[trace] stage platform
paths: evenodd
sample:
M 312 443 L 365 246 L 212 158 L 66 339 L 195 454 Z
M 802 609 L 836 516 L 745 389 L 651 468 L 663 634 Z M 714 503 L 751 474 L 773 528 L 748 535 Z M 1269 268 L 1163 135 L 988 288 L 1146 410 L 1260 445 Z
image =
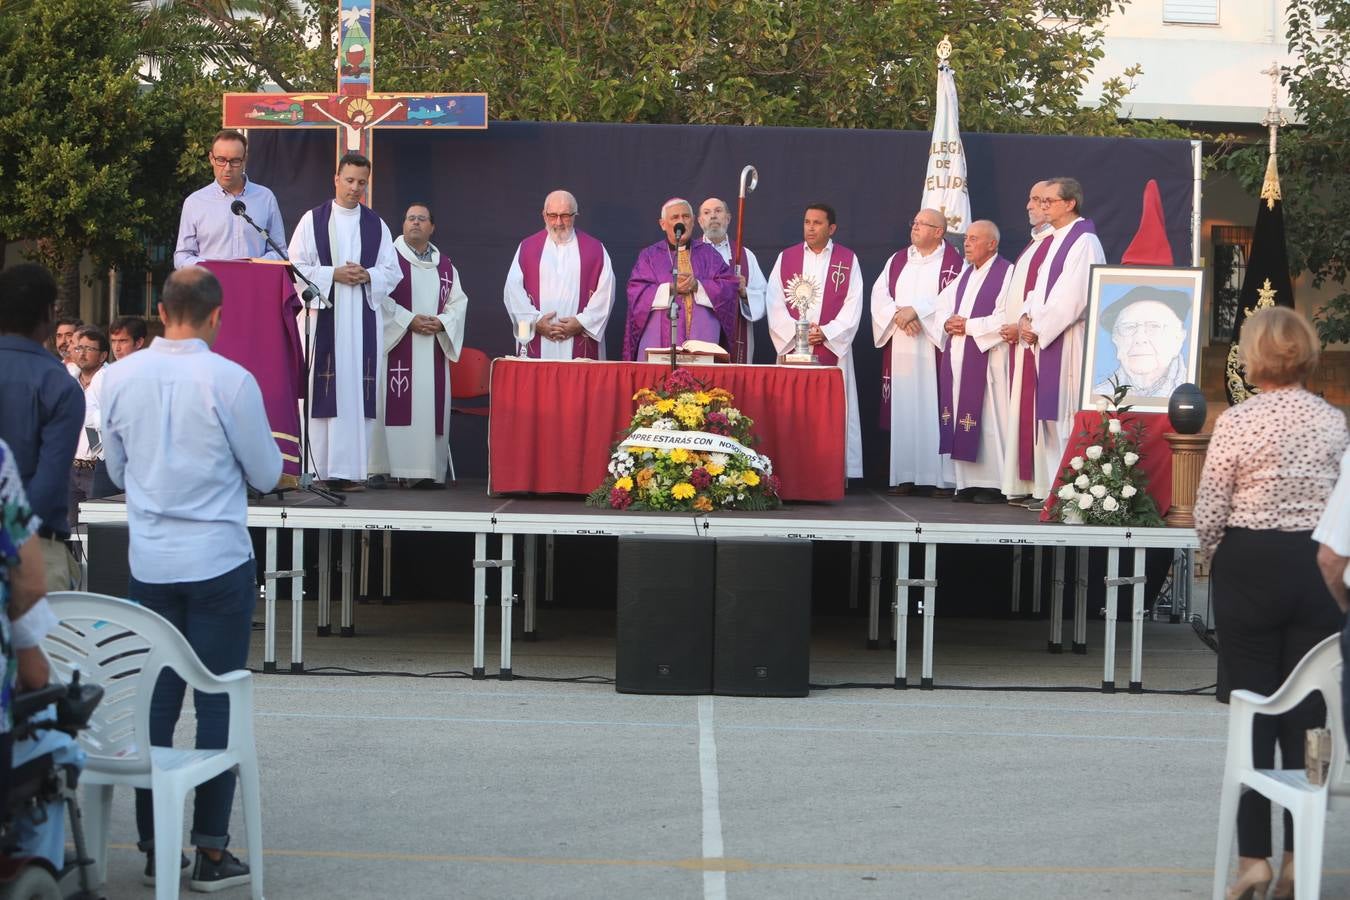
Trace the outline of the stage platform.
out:
M 1014 571 L 1020 571 L 1023 549 L 1034 548 L 1039 571 L 1041 550 L 1051 548 L 1050 652 L 1062 649 L 1064 586 L 1070 584 L 1074 596 L 1073 651 L 1086 652 L 1087 559 L 1078 553 L 1077 572 L 1065 572 L 1066 548 L 1108 548 L 1102 690 L 1114 692 L 1117 606 L 1121 589 L 1129 589 L 1131 607 L 1130 690 L 1141 690 L 1144 601 L 1142 549 L 1159 548 L 1187 551 L 1198 546 L 1194 529 L 1156 528 L 1134 529 L 1042 524 L 1036 513 L 1014 506 L 956 503 L 951 500 L 893 495 L 866 488 L 852 488 L 840 502 L 793 503 L 773 512 L 724 511 L 694 514 L 618 511 L 586 507 L 580 497 L 492 496 L 483 482 L 462 481 L 445 490 L 369 490 L 344 494 L 341 507 L 309 493 L 289 492 L 250 503 L 248 526 L 265 530 L 266 624 L 264 671 L 276 671 L 277 601 L 280 581 L 291 582 L 291 672 L 304 672 L 303 568 L 277 569 L 277 547 L 283 530 L 291 533 L 291 559 L 303 559 L 305 530 L 319 532 L 318 596 L 327 599 L 333 570 L 332 532 L 341 534 L 341 635 L 354 635 L 355 535 L 401 531 L 473 533 L 474 619 L 473 676 L 485 677 L 486 610 L 489 595 L 488 570 L 497 569 L 500 617 L 500 678 L 512 678 L 511 651 L 515 597 L 509 573 L 516 564 L 515 536 L 524 536 L 522 602 L 526 638 L 533 634 L 537 590 L 534 575 L 538 536 L 675 536 L 697 538 L 763 537 L 872 544 L 868 640 L 873 647 L 879 642 L 880 562 L 888 544 L 896 573 L 909 573 L 911 552 L 922 553 L 922 577 L 895 577 L 891 594 L 896 652 L 894 686 L 909 686 L 906 633 L 911 614 L 922 619 L 920 687 L 933 687 L 937 548 L 943 544 L 1004 545 L 1014 554 Z M 114 524 L 126 522 L 125 504 L 120 497 L 81 504 L 81 519 L 88 524 Z M 320 636 L 332 631 L 330 604 L 319 602 L 315 626 Z M 1119 577 L 1121 549 L 1133 554 L 1132 576 Z M 498 555 L 488 553 L 488 536 L 500 536 Z M 1040 596 L 1029 598 L 1039 608 Z

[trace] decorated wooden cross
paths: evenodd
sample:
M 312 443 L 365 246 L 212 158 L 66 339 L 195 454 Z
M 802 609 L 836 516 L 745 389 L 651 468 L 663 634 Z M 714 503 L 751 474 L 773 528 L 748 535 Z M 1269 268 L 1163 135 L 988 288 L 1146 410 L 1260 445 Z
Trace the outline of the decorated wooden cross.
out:
M 372 159 L 372 129 L 378 126 L 384 128 L 487 129 L 487 95 L 482 93 L 413 93 L 379 92 L 374 91 L 374 0 L 339 0 L 339 31 L 336 93 L 226 93 L 223 98 L 222 126 L 242 129 L 265 128 L 337 128 L 336 158 L 353 151 Z M 365 202 L 372 203 L 369 188 Z

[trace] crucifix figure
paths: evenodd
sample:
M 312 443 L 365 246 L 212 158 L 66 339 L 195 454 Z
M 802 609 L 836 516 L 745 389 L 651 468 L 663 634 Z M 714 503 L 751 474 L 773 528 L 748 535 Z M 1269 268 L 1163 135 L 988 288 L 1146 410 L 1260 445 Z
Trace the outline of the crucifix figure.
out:
M 351 151 L 372 159 L 371 130 L 378 125 L 385 128 L 487 129 L 487 96 L 482 93 L 383 93 L 374 91 L 374 0 L 338 0 L 339 22 L 336 93 L 226 93 L 223 98 L 222 126 L 242 129 L 265 128 L 338 128 L 336 157 Z M 367 187 L 366 203 L 371 203 L 372 191 Z
M 390 369 L 390 388 L 396 396 L 401 397 L 410 389 L 411 385 L 409 374 L 411 369 L 405 365 L 400 361 L 394 367 Z
M 830 279 L 836 290 L 841 285 L 848 276 L 848 267 L 841 262 L 830 267 Z
M 963 418 L 957 423 L 963 426 L 965 432 L 969 432 L 974 427 L 978 424 L 977 420 L 972 418 L 968 411 Z

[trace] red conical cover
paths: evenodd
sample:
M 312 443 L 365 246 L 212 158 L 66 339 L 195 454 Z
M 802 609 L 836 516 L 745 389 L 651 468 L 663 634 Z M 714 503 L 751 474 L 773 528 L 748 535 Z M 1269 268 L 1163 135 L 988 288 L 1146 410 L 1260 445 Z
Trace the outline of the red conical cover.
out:
M 1159 189 L 1156 180 L 1150 179 L 1144 188 L 1142 213 L 1138 231 L 1122 256 L 1121 263 L 1127 265 L 1154 265 L 1171 266 L 1175 264 L 1171 247 L 1167 238 Z

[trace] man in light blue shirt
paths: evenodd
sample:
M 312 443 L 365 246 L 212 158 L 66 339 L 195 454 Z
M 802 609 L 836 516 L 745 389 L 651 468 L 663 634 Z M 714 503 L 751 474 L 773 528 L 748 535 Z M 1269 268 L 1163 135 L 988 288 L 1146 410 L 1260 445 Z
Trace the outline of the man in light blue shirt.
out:
M 247 137 L 239 131 L 225 129 L 215 136 L 209 156 L 215 177 L 213 182 L 188 196 L 183 205 L 174 260 L 175 269 L 210 260 L 231 260 L 255 257 L 279 259 L 280 255 L 267 247 L 261 235 L 241 217 L 232 213 L 232 204 L 238 200 L 245 204 L 247 214 L 259 225 L 268 231 L 275 243 L 283 245 L 286 239 L 283 222 L 275 196 L 269 189 L 248 179 L 244 170 L 247 157 Z
M 272 436 L 258 384 L 244 368 L 210 351 L 221 321 L 222 287 L 210 271 L 195 266 L 177 270 L 165 283 L 158 311 L 165 324 L 165 336 L 107 370 L 103 378 L 103 442 L 110 478 L 126 490 L 129 528 L 130 598 L 164 616 L 183 633 L 203 663 L 216 674 L 243 668 L 247 663 L 252 616 L 257 596 L 256 567 L 246 526 L 246 482 L 261 491 L 273 490 L 282 473 L 282 457 Z M 235 776 L 229 771 L 197 788 L 191 839 L 198 849 L 189 887 L 198 891 L 212 891 L 248 881 L 248 867 L 226 850 Z M 151 745 L 170 746 L 186 689 L 182 680 L 168 672 L 161 676 L 150 705 Z M 194 693 L 198 749 L 225 748 L 230 723 L 227 695 Z M 137 790 L 138 847 L 148 855 L 144 879 L 154 879 L 153 806 L 149 790 Z

